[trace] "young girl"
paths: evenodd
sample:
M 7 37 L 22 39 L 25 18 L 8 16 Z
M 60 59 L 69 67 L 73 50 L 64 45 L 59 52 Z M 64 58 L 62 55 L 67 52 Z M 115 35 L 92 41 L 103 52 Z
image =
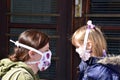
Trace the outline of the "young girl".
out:
M 76 47 L 76 51 L 79 55 L 81 59 L 81 61 L 79 65 L 80 72 L 79 76 L 79 80 L 120 80 L 120 58 L 119 56 L 115 57 L 105 57 L 107 56 L 106 53 L 107 47 L 106 49 L 107 45 L 106 47 L 106 41 L 103 35 L 103 34 L 100 29 L 96 26 L 91 23 L 93 22 L 89 20 L 87 23 L 88 24 L 77 29 L 74 33 L 72 37 L 72 44 Z
M 51 56 L 52 54 L 49 48 L 49 37 L 45 34 L 34 29 L 29 29 L 31 30 L 27 30 L 20 34 L 19 39 L 18 37 L 18 41 L 9 40 L 17 46 L 16 48 L 15 46 L 14 53 L 9 56 L 9 58 L 3 59 L 0 61 L 0 76 L 2 80 L 38 80 L 40 79 L 36 78 L 36 75 L 39 70 L 41 71 L 45 70 L 50 66 L 51 60 Z

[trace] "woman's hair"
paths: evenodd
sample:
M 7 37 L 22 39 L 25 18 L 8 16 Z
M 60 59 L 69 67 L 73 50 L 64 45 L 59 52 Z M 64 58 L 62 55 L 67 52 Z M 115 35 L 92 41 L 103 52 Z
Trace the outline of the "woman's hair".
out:
M 18 39 L 19 43 L 21 43 L 25 45 L 27 45 L 36 49 L 39 49 L 43 47 L 49 42 L 49 38 L 46 34 L 34 29 L 31 29 L 27 30 L 20 34 L 20 35 Z M 29 59 L 30 58 L 28 54 L 28 52 L 29 50 L 25 48 L 21 47 L 15 47 L 14 49 L 14 53 L 9 56 L 9 58 L 13 61 L 23 61 L 23 62 Z
M 104 55 L 103 52 L 103 51 L 107 49 L 107 46 L 106 41 L 103 34 L 100 29 L 96 26 L 94 28 L 90 29 L 89 35 L 88 36 L 88 40 L 92 42 L 92 52 L 94 56 L 101 57 Z M 76 43 L 77 42 L 82 45 L 84 41 L 85 34 L 87 27 L 87 25 L 83 26 L 77 29 L 72 36 L 72 44 L 75 46 L 77 46 Z

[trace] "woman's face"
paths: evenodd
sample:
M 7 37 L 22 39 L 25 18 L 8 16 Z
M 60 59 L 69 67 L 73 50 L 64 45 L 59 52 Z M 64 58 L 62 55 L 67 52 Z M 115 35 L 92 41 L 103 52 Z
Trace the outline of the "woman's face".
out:
M 42 53 L 43 53 L 49 50 L 49 43 L 47 43 L 43 48 L 39 49 Z
M 44 53 L 45 52 L 49 50 L 49 43 L 47 43 L 43 48 L 39 49 L 40 53 L 41 51 L 43 55 Z M 37 52 L 34 56 L 34 61 L 37 61 L 41 59 L 39 58 L 43 57 L 39 54 Z
M 47 60 L 51 59 L 51 51 L 49 50 L 49 43 L 46 44 L 43 48 L 41 48 L 41 49 L 37 50 L 41 52 L 41 54 L 40 53 L 37 53 L 31 50 L 29 52 L 30 59 L 27 62 L 28 65 L 33 69 L 34 73 L 36 73 L 38 70 L 43 70 L 43 69 L 45 70 L 47 68 L 49 67 L 49 65 L 43 66 L 45 63 L 44 62 L 47 62 Z M 49 59 L 48 59 L 48 53 L 47 52 L 49 52 Z M 47 55 L 47 60 L 46 60 L 46 55 Z M 49 64 L 52 62 L 49 62 Z M 43 55 L 40 55 L 43 54 Z M 31 64 L 33 64 L 31 65 Z M 44 68 L 45 67 L 45 69 Z M 49 51 L 50 51 L 50 52 Z M 46 53 L 47 53 L 47 54 Z M 44 61 L 43 60 L 44 60 Z M 45 60 L 46 60 L 46 61 Z M 47 64 L 47 63 L 46 63 Z

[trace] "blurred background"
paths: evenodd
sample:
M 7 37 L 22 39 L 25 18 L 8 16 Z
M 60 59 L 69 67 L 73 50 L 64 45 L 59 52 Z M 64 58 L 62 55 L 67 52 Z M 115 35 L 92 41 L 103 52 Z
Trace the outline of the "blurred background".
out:
M 38 73 L 41 79 L 52 80 L 77 80 L 78 72 L 79 74 L 78 65 L 80 61 L 78 54 L 76 54 L 74 45 L 72 47 L 71 40 L 71 36 L 73 33 L 77 28 L 86 24 L 87 20 L 91 19 L 93 22 L 93 24 L 101 26 L 101 28 L 107 40 L 108 50 L 107 52 L 109 56 L 119 55 L 120 53 L 120 0 L 0 0 L 0 59 L 7 57 L 8 54 L 11 54 L 13 49 L 14 45 L 9 42 L 9 38 L 16 41 L 20 33 L 27 29 L 37 29 L 49 35 L 51 39 L 50 44 L 53 55 L 52 58 L 52 64 L 48 70 L 43 72 Z

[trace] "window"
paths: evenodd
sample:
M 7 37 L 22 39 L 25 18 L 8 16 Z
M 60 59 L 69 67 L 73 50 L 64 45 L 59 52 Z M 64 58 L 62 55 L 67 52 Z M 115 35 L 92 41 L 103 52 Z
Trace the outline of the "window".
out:
M 120 54 L 120 0 L 91 0 L 89 13 L 86 15 L 89 19 L 93 20 L 93 23 L 97 25 L 102 26 L 102 29 L 104 33 L 106 36 L 108 47 L 108 52 L 111 56 L 112 54 L 116 55 Z

